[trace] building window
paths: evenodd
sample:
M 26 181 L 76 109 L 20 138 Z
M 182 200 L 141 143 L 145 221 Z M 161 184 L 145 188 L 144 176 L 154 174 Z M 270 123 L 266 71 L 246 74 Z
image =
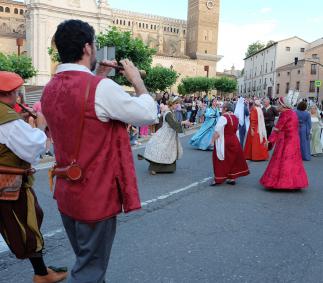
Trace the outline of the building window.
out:
M 305 48 L 300 48 L 300 52 L 305 52 Z
M 269 72 L 268 71 L 268 63 L 266 63 L 266 66 L 265 73 Z
M 131 22 L 129 20 L 128 22 L 128 26 L 131 26 Z
M 0 12 L 3 12 L 4 10 L 4 9 L 1 5 L 0 7 Z
M 17 8 L 14 9 L 14 14 L 18 14 L 19 12 Z
M 183 32 L 184 36 L 186 32 L 184 29 Z
M 150 28 L 149 27 L 148 23 L 147 25 L 146 23 L 146 29 Z
M 141 23 L 139 23 L 139 28 L 141 28 Z M 164 27 L 164 29 L 165 29 L 165 28 Z
M 296 83 L 296 90 L 298 90 L 299 92 L 300 88 L 300 82 L 298 80 Z
M 276 94 L 279 94 L 280 88 L 280 84 L 277 84 L 276 90 Z
M 207 54 L 207 50 L 205 50 L 205 54 Z
M 290 74 L 289 70 L 287 73 L 288 77 Z
M 20 15 L 23 15 L 24 14 L 24 10 L 20 9 Z
M 311 64 L 311 75 L 316 75 L 317 71 L 316 73 L 316 64 Z
M 289 82 L 287 82 L 286 85 L 285 93 L 287 94 L 289 91 Z
M 6 13 L 10 13 L 10 8 L 6 7 L 5 10 Z
M 302 73 L 300 72 L 302 71 L 298 70 L 298 74 Z
M 280 73 L 278 73 L 278 77 L 280 77 Z
M 309 93 L 310 92 L 315 92 L 315 81 L 310 81 Z
M 285 49 L 288 53 L 289 51 L 290 53 L 291 49 L 290 47 L 286 47 Z
M 312 54 L 312 58 L 315 59 L 319 58 L 318 57 L 318 54 Z
M 164 32 L 166 32 L 166 27 L 164 27 Z

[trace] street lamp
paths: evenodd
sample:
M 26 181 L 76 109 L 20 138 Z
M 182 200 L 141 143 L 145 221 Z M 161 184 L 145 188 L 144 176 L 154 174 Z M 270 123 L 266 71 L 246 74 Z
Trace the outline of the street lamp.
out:
M 23 45 L 23 38 L 18 38 L 17 37 L 16 42 L 18 49 L 18 56 L 22 55 L 21 54 L 21 48 Z

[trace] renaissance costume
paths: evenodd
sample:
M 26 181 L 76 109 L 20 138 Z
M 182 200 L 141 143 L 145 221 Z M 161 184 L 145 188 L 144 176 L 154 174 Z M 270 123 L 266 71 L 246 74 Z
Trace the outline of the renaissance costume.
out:
M 215 130 L 215 126 L 220 115 L 218 108 L 214 108 L 210 107 L 206 110 L 205 116 L 205 120 L 202 126 L 201 127 L 195 134 L 191 139 L 189 143 L 194 147 L 202 150 L 213 149 L 213 145 L 210 144 Z
M 173 112 L 171 111 L 166 111 L 163 115 L 163 125 L 152 137 L 147 144 L 143 155 L 138 154 L 138 159 L 144 159 L 149 162 L 149 172 L 153 175 L 157 173 L 171 173 L 176 171 L 176 161 L 182 157 L 183 151 L 178 134 L 183 132 L 183 129 L 181 123 L 177 121 Z
M 286 109 L 281 113 L 276 125 L 273 129 L 271 136 L 269 138 L 270 147 L 275 146 L 272 157 L 260 181 L 260 182 L 265 188 L 274 189 L 300 189 L 308 186 L 308 180 L 306 172 L 303 165 L 301 154 L 300 143 L 298 131 L 298 119 L 296 114 L 292 109 L 294 103 L 291 102 L 296 98 L 291 97 L 279 98 L 279 103 Z
M 258 161 L 267 160 L 269 156 L 268 151 L 266 146 L 267 136 L 264 120 L 263 113 L 259 106 L 254 106 L 250 113 L 250 125 L 249 129 L 244 150 L 245 157 L 247 160 Z
M 239 122 L 238 118 L 231 112 L 227 112 L 220 117 L 216 126 L 215 130 L 220 136 L 215 142 L 215 147 L 213 152 L 214 184 L 220 184 L 226 181 L 227 179 L 232 181 L 239 177 L 245 176 L 249 174 L 248 166 L 244 157 L 242 149 L 238 139 L 237 134 Z

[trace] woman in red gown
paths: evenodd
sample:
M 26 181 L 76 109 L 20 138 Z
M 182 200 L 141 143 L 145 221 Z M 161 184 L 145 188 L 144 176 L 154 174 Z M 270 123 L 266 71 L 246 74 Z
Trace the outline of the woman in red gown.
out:
M 229 185 L 235 185 L 238 177 L 249 175 L 249 169 L 243 154 L 242 148 L 236 134 L 238 130 L 239 122 L 238 118 L 233 113 L 233 107 L 229 102 L 223 105 L 222 115 L 219 119 L 215 128 L 215 132 L 212 139 L 211 144 L 214 144 L 213 158 L 214 180 L 209 186 L 215 186 L 226 181 Z
M 254 105 L 250 113 L 250 126 L 248 132 L 244 150 L 245 159 L 255 161 L 260 161 L 267 160 L 269 157 L 268 150 L 266 146 L 267 142 L 267 137 L 264 119 L 262 110 L 260 107 L 260 101 L 256 100 Z
M 292 109 L 293 104 L 288 101 L 288 98 L 281 98 L 279 100 L 280 106 L 278 110 L 281 112 L 279 119 L 269 138 L 269 147 L 275 146 L 274 152 L 265 172 L 259 182 L 265 187 L 269 189 L 300 189 L 308 187 L 308 180 L 306 172 L 304 168 L 301 154 L 298 130 L 298 119 L 296 114 Z

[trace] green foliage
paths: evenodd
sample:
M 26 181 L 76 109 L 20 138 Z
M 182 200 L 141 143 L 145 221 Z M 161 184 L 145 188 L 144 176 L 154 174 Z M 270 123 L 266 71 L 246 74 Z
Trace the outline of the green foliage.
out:
M 183 79 L 178 87 L 178 92 L 181 94 L 190 94 L 198 92 L 205 92 L 207 93 L 212 90 L 217 90 L 221 92 L 228 93 L 234 92 L 237 88 L 237 82 L 236 80 L 225 77 L 214 78 L 200 77 L 188 77 Z
M 48 47 L 48 54 L 50 55 L 51 59 L 54 63 L 60 63 L 61 61 L 59 55 L 59 54 L 56 48 L 50 47 Z
M 214 88 L 218 90 L 219 91 L 226 93 L 230 93 L 236 91 L 237 89 L 237 81 L 233 79 L 231 79 L 227 77 L 222 77 L 218 78 L 215 78 L 213 84 Z
M 183 83 L 180 83 L 177 88 L 177 92 L 181 95 L 185 95 L 189 93 L 186 92 L 186 90 L 184 86 Z
M 145 70 L 148 74 L 152 61 L 152 57 L 156 52 L 156 50 L 148 47 L 141 39 L 133 38 L 130 32 L 123 32 L 119 31 L 116 27 L 112 27 L 111 30 L 108 30 L 104 33 L 100 33 L 97 37 L 97 41 L 100 47 L 109 46 L 116 46 L 116 59 L 118 62 L 123 59 L 127 58 L 133 62 L 135 66 L 139 69 Z M 120 75 L 117 75 L 115 81 L 121 84 L 129 84 L 124 77 Z
M 27 56 L 23 55 L 19 56 L 15 54 L 7 55 L 0 53 L 0 71 L 6 71 L 13 72 L 21 76 L 24 80 L 34 77 L 37 73 L 36 69 L 33 67 L 31 58 Z
M 249 45 L 246 53 L 245 54 L 246 57 L 248 57 L 255 54 L 256 53 L 262 49 L 266 47 L 265 46 L 262 42 L 258 41 L 255 42 Z
M 146 86 L 148 90 L 152 92 L 161 91 L 167 91 L 165 90 L 175 84 L 178 77 L 179 76 L 177 72 L 173 70 L 164 67 L 158 66 L 151 68 L 148 71 L 147 76 L 144 81 Z
M 267 47 L 275 43 L 275 41 L 271 40 L 269 40 L 266 45 L 266 47 Z

